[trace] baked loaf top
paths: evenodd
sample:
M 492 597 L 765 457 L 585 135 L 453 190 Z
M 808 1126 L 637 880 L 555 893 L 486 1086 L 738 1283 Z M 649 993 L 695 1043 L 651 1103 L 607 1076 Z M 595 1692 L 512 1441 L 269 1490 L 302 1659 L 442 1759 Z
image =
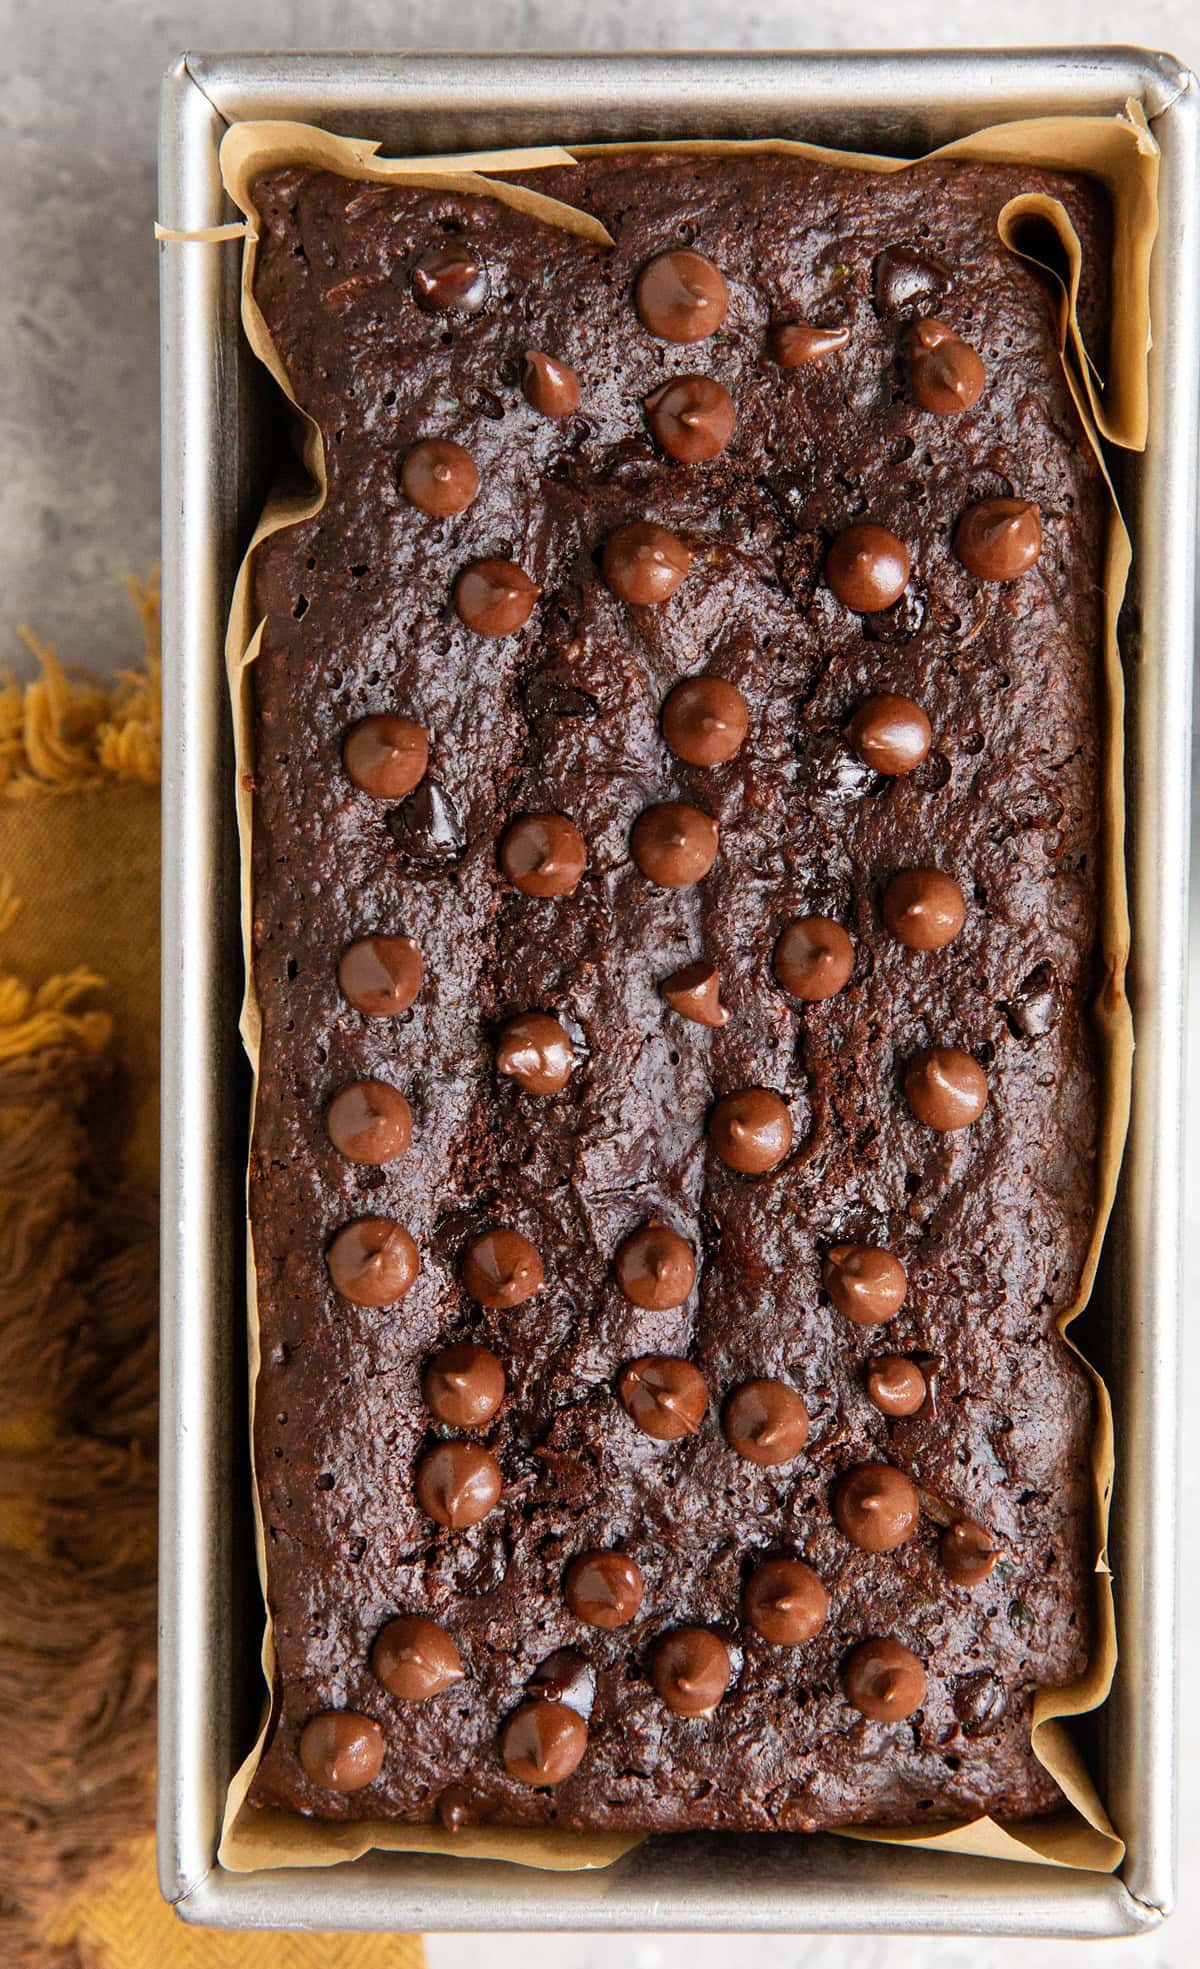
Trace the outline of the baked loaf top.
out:
M 262 1351 L 254 1437 L 278 1664 L 271 1734 L 250 1798 L 325 1817 L 634 1828 L 800 1828 L 1045 1812 L 1059 1795 L 1030 1748 L 1032 1691 L 1076 1678 L 1089 1648 L 1089 1389 L 1053 1326 L 1074 1293 L 1093 1220 L 1098 1092 L 1086 1007 L 1095 976 L 1101 487 L 1062 373 L 1049 287 L 998 243 L 996 214 L 1018 189 L 1065 199 L 1093 269 L 1104 256 L 1105 207 L 1087 183 L 1014 168 L 927 163 L 887 178 L 773 156 L 694 158 L 663 153 L 600 158 L 527 181 L 605 220 L 611 251 L 489 199 L 362 183 L 295 167 L 262 178 L 256 298 L 328 460 L 328 501 L 256 555 L 253 967 L 264 1026 L 250 1189 Z

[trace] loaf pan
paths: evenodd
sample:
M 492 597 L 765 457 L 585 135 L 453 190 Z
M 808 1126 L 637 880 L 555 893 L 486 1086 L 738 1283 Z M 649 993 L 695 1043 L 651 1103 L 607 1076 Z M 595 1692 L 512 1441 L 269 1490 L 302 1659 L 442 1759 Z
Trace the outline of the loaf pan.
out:
M 244 1184 L 248 1084 L 237 1031 L 241 967 L 232 756 L 221 643 L 232 583 L 270 467 L 266 394 L 239 333 L 239 245 L 178 240 L 161 245 L 164 673 L 161 1652 L 158 1851 L 162 1892 L 186 1921 L 227 1928 L 815 1931 L 1104 1937 L 1149 1930 L 1168 1913 L 1174 1892 L 1177 1710 L 1175 1681 L 1181 1128 L 1191 677 L 1195 637 L 1197 393 L 1200 370 L 1200 102 L 1195 78 L 1170 57 L 1130 48 L 936 53 L 553 56 L 184 55 L 167 73 L 162 96 L 159 222 L 181 232 L 235 218 L 222 197 L 217 149 L 228 122 L 266 116 L 316 123 L 407 155 L 554 142 L 786 135 L 853 149 L 915 155 L 986 124 L 1043 114 L 1115 115 L 1129 98 L 1141 104 L 1162 152 L 1161 225 L 1152 271 L 1151 429 L 1145 455 L 1119 460 L 1120 495 L 1135 540 L 1134 586 L 1125 618 L 1133 1006 L 1137 1039 L 1129 1147 L 1096 1299 L 1080 1329 L 1115 1398 L 1118 1472 L 1110 1551 L 1117 1582 L 1120 1659 L 1114 1691 L 1086 1743 L 1102 1794 L 1129 1850 L 1116 1877 L 817 1837 L 709 1835 L 652 1838 L 607 1870 L 564 1874 L 415 1854 L 372 1854 L 352 1865 L 233 1875 L 215 1860 L 226 1784 L 249 1745 L 261 1699 L 261 1604 L 253 1562 L 245 1373 Z

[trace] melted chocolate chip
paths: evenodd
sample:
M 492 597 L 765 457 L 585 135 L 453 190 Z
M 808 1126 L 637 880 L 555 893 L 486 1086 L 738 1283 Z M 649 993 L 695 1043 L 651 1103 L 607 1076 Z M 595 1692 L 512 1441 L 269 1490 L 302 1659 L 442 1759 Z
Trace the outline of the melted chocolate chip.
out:
M 849 806 L 877 789 L 880 783 L 873 769 L 853 754 L 837 734 L 823 734 L 815 737 L 804 749 L 809 788 L 813 796 L 827 801 L 834 807 Z
M 332 1240 L 326 1254 L 327 1269 L 334 1289 L 352 1303 L 365 1309 L 394 1305 L 404 1298 L 418 1275 L 419 1259 L 416 1244 L 407 1230 L 387 1217 L 367 1217 L 359 1218 L 343 1227 Z
M 851 1653 L 843 1667 L 843 1683 L 848 1700 L 867 1718 L 882 1722 L 902 1721 L 919 1709 L 925 1697 L 926 1683 L 924 1668 L 918 1657 L 893 1639 L 872 1639 L 862 1643 Z
M 1064 1001 L 1061 983 L 1054 965 L 1042 960 L 1024 979 L 1004 1009 L 1009 1027 L 1016 1037 L 1038 1039 L 1050 1033 L 1058 1023 L 1062 1015 Z
M 938 792 L 948 784 L 951 778 L 951 764 L 945 754 L 938 751 L 932 751 L 916 770 L 913 775 L 913 784 L 924 792 Z
M 382 1768 L 384 1752 L 384 1733 L 377 1722 L 352 1710 L 325 1711 L 313 1717 L 303 1726 L 298 1743 L 299 1760 L 309 1781 L 320 1788 L 342 1794 L 356 1792 L 373 1782 Z
M 800 1395 L 788 1384 L 774 1379 L 760 1378 L 743 1383 L 728 1399 L 723 1418 L 724 1433 L 732 1449 L 745 1460 L 764 1467 L 773 1467 L 793 1460 L 806 1445 L 809 1429 L 808 1412 Z
M 892 647 L 900 647 L 912 641 L 920 632 L 924 624 L 927 608 L 925 597 L 911 581 L 893 606 L 864 615 L 862 622 L 862 633 L 869 641 Z
M 646 1310 L 669 1310 L 685 1304 L 696 1282 L 696 1261 L 692 1246 L 681 1235 L 660 1223 L 651 1223 L 628 1237 L 618 1251 L 615 1263 L 616 1276 L 623 1294 L 634 1304 Z
M 425 1617 L 407 1616 L 392 1620 L 381 1631 L 372 1647 L 371 1668 L 377 1679 L 391 1695 L 409 1702 L 425 1701 L 461 1680 L 463 1672 L 460 1652 L 451 1634 L 443 1627 Z
M 596 1694 L 596 1673 L 588 1660 L 577 1648 L 565 1647 L 554 1651 L 537 1666 L 526 1685 L 530 1695 L 552 1702 L 561 1702 L 586 1719 L 591 1714 Z
M 826 1621 L 830 1602 L 828 1592 L 816 1573 L 800 1560 L 776 1559 L 767 1561 L 758 1567 L 747 1582 L 743 1598 L 744 1611 L 749 1624 L 762 1639 L 775 1646 L 798 1646 L 813 1638 Z
M 502 1364 L 491 1350 L 472 1342 L 461 1342 L 441 1350 L 430 1359 L 423 1378 L 422 1389 L 425 1402 L 435 1419 L 451 1427 L 465 1429 L 482 1427 L 496 1414 L 504 1398 L 506 1387 Z
M 577 1618 L 589 1625 L 608 1630 L 625 1625 L 635 1617 L 642 1604 L 644 1585 L 641 1569 L 626 1553 L 610 1550 L 585 1553 L 573 1561 L 567 1572 L 564 1590 L 568 1606 Z
M 954 1712 L 968 1738 L 987 1736 L 1003 1723 L 1008 1709 L 1007 1693 L 1001 1681 L 990 1671 L 982 1670 L 957 1679 L 952 1700 Z
M 446 1528 L 465 1529 L 482 1521 L 498 1504 L 502 1489 L 501 1469 L 492 1453 L 474 1442 L 446 1441 L 427 1451 L 418 1464 L 415 1475 L 415 1492 L 418 1504 L 425 1513 Z
M 707 338 L 723 324 L 728 308 L 728 290 L 722 274 L 710 260 L 689 249 L 672 249 L 657 256 L 643 268 L 635 286 L 635 304 L 642 323 L 655 337 L 677 343 L 692 343 Z
M 439 781 L 426 777 L 410 797 L 389 817 L 388 826 L 397 847 L 416 861 L 440 864 L 455 860 L 462 854 L 466 844 L 466 833 L 454 803 Z
M 771 351 L 776 361 L 784 368 L 806 366 L 820 362 L 846 347 L 850 339 L 849 327 L 823 328 L 802 322 L 773 325 L 770 332 Z
M 638 1428 L 656 1440 L 671 1441 L 696 1433 L 704 1419 L 708 1402 L 707 1386 L 700 1371 L 689 1361 L 674 1356 L 650 1355 L 632 1362 L 620 1372 L 618 1387 L 622 1404 Z
M 418 306 L 425 312 L 472 316 L 482 311 L 489 299 L 489 281 L 486 267 L 480 256 L 465 246 L 445 246 L 430 249 L 419 258 L 412 270 L 411 281 L 413 294 Z
M 661 385 L 644 400 L 650 428 L 662 449 L 673 459 L 690 464 L 706 462 L 716 457 L 726 448 L 733 433 L 736 411 L 730 392 L 712 378 L 688 374 Z
M 728 1687 L 733 1672 L 727 1645 L 710 1629 L 697 1626 L 680 1626 L 656 1643 L 651 1662 L 652 1681 L 659 1696 L 675 1714 L 689 1718 L 708 1717 L 717 1708 Z
M 476 385 L 463 392 L 462 401 L 465 407 L 474 413 L 485 417 L 494 422 L 502 421 L 506 413 L 504 402 L 494 391 L 480 385 Z
M 541 351 L 527 350 L 522 359 L 521 387 L 523 395 L 533 408 L 549 419 L 560 420 L 573 414 L 579 406 L 581 395 L 580 381 L 574 369 L 560 358 L 552 357 Z
M 937 257 L 910 243 L 898 242 L 883 249 L 876 257 L 873 268 L 873 294 L 876 311 L 882 316 L 907 315 L 915 311 L 928 312 L 939 305 L 951 286 L 951 270 Z
M 491 1817 L 494 1809 L 492 1800 L 462 1784 L 450 1784 L 439 1794 L 436 1806 L 438 1821 L 447 1830 L 455 1834 L 469 1825 L 484 1821 Z
M 521 686 L 520 695 L 523 708 L 527 717 L 580 718 L 593 719 L 598 715 L 599 707 L 595 697 L 573 686 L 567 685 L 546 674 L 534 676 Z
M 569 1777 L 579 1764 L 587 1748 L 588 1736 L 586 1724 L 573 1708 L 541 1698 L 534 1698 L 522 1704 L 503 1726 L 500 1741 L 504 1762 L 511 1776 L 531 1787 L 555 1786 Z
M 463 1284 L 469 1295 L 479 1303 L 492 1309 L 508 1310 L 526 1302 L 543 1287 L 544 1273 L 539 1251 L 531 1241 L 512 1228 L 502 1227 L 483 1232 L 468 1248 L 463 1262 Z

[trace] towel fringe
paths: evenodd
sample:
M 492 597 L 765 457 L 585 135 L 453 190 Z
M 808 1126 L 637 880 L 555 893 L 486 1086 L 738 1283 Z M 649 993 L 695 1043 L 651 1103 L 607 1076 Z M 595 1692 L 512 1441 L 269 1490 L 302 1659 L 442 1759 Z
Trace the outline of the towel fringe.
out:
M 0 1917 L 5 1929 L 5 1963 L 16 1969 L 86 1969 L 95 1959 L 81 1942 L 47 1949 L 46 1924 L 76 1889 L 121 1846 L 149 1809 L 153 1759 L 155 1585 L 156 1215 L 154 1200 L 114 1187 L 102 1139 L 114 1068 L 107 1015 L 71 1009 L 99 981 L 81 970 L 34 990 L 6 980 L 36 1010 L 5 1028 L 22 1046 L 0 1060 L 0 1474 L 0 1712 L 6 1717 L 6 1758 L 0 1785 Z
M 159 576 L 156 572 L 145 584 L 130 576 L 125 583 L 141 622 L 144 644 L 143 664 L 107 682 L 61 664 L 53 647 L 39 642 L 28 629 L 19 630 L 20 639 L 37 660 L 41 675 L 24 684 L 11 674 L 0 680 L 0 798 L 18 800 L 89 789 L 123 781 L 152 785 L 159 781 L 161 762 L 161 645 Z M 0 893 L 0 927 L 4 920 L 4 897 Z
M 114 1969 L 86 1937 L 49 1930 L 76 1894 L 107 1868 L 151 1810 L 154 1739 L 157 1217 L 156 1199 L 120 1181 L 118 1076 L 113 1017 L 93 1002 L 105 980 L 83 966 L 34 983 L 0 972 L 0 1627 L 0 1712 L 5 1716 L 6 1752 L 0 1783 L 0 1914 L 5 1969 Z M 22 800 L 131 782 L 155 784 L 161 759 L 161 679 L 158 581 L 126 583 L 144 633 L 143 663 L 106 683 L 63 668 L 54 651 L 23 631 L 41 674 L 28 683 L 0 679 L 0 799 Z M 11 928 L 24 905 L 8 872 L 0 875 L 0 933 Z

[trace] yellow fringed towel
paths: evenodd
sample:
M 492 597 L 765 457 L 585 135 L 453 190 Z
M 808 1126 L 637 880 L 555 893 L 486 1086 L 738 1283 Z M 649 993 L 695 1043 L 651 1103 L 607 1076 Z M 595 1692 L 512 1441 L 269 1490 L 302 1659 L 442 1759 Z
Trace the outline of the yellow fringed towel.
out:
M 141 663 L 109 684 L 63 666 L 53 651 L 24 636 L 40 667 L 32 682 L 0 681 L 0 1710 L 5 1718 L 5 1756 L 0 1767 L 0 1959 L 7 1969 L 391 1969 L 420 1969 L 424 1953 L 417 1938 L 233 1935 L 182 1927 L 156 1894 L 152 1836 L 154 1731 L 158 1066 L 158 789 L 161 725 L 157 584 L 129 584 L 146 643 Z

